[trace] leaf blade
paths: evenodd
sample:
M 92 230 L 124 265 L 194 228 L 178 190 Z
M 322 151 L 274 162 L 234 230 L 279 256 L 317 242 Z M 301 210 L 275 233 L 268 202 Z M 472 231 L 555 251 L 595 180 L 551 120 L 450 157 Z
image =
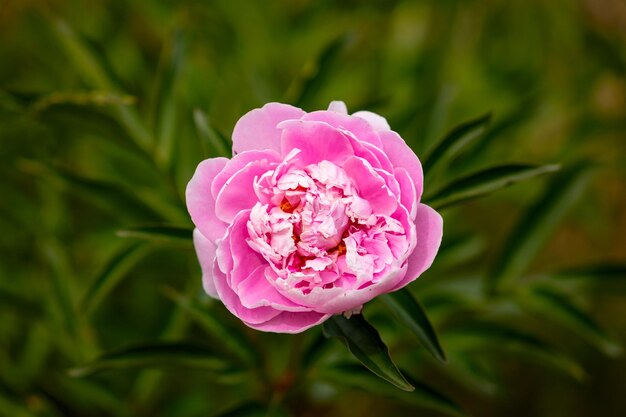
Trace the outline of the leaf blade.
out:
M 488 168 L 457 179 L 442 187 L 430 197 L 426 199 L 429 205 L 438 210 L 484 196 L 522 181 L 528 180 L 538 176 L 557 171 L 560 167 L 557 165 L 537 165 L 511 164 Z
M 403 289 L 387 294 L 385 294 L 379 297 L 383 302 L 404 325 L 409 328 L 426 349 L 437 359 L 442 362 L 446 362 L 446 358 L 435 331 L 430 322 L 422 306 L 411 294 L 407 289 Z
M 389 355 L 388 349 L 373 326 L 367 322 L 361 314 L 357 314 L 348 319 L 341 315 L 336 315 L 327 320 L 323 325 L 323 330 L 326 337 L 335 337 L 342 341 L 348 348 L 353 355 L 366 367 L 376 375 L 401 389 L 405 391 L 412 391 L 414 388 L 405 378 L 394 363 Z

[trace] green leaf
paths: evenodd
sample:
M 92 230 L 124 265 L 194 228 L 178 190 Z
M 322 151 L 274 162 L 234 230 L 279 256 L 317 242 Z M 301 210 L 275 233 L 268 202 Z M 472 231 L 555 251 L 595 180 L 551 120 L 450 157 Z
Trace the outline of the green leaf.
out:
M 210 335 L 222 343 L 226 351 L 233 354 L 248 364 L 259 365 L 261 361 L 258 351 L 253 348 L 254 343 L 247 338 L 240 330 L 227 325 L 224 321 L 197 305 L 191 300 L 170 287 L 166 287 L 163 291 L 165 295 L 177 304 L 181 308 L 201 327 Z
M 70 192 L 74 193 L 88 202 L 114 214 L 122 214 L 144 220 L 160 220 L 161 215 L 150 205 L 137 198 L 137 194 L 108 181 L 86 178 L 61 168 L 50 168 L 37 162 L 28 160 L 21 160 L 19 166 L 23 171 L 57 183 L 65 188 Z M 163 213 L 164 216 L 170 213 Z
M 519 299 L 521 305 L 534 313 L 543 320 L 551 321 L 570 329 L 578 335 L 597 347 L 608 356 L 613 357 L 620 355 L 622 352 L 622 347 L 608 336 L 604 329 L 595 321 L 595 319 L 575 304 L 570 298 L 551 288 L 543 287 L 534 287 L 528 291 L 520 292 Z
M 165 342 L 161 341 L 153 344 L 145 344 L 105 353 L 90 363 L 68 370 L 69 375 L 73 377 L 83 377 L 107 370 L 138 368 L 186 367 L 207 370 L 213 372 L 227 372 L 233 370 L 232 366 L 219 354 L 213 348 L 180 342 Z
M 588 165 L 582 164 L 576 164 L 561 172 L 555 176 L 546 189 L 543 195 L 538 198 L 533 206 L 528 209 L 522 216 L 504 244 L 502 252 L 491 271 L 486 277 L 486 289 L 488 293 L 497 292 L 503 284 L 508 283 L 522 275 L 571 207 L 576 203 L 583 193 L 589 180 L 590 174 Z
M 178 116 L 178 112 L 181 105 L 177 100 L 176 93 L 178 79 L 184 59 L 185 53 L 185 40 L 182 32 L 176 32 L 169 46 L 164 50 L 159 67 L 153 105 L 154 111 L 155 130 L 157 133 L 157 156 L 158 160 L 163 166 L 168 167 L 171 162 L 174 151 L 175 136 L 180 134 L 177 130 Z
M 488 168 L 455 180 L 444 186 L 438 191 L 431 196 L 425 198 L 426 202 L 432 207 L 438 210 L 452 206 L 473 199 L 484 196 L 519 182 L 527 180 L 543 174 L 554 172 L 559 169 L 559 165 L 539 165 L 512 164 Z
M 463 123 L 455 127 L 448 133 L 435 145 L 427 152 L 422 162 L 423 169 L 426 176 L 436 166 L 440 163 L 445 160 L 449 161 L 453 158 L 470 142 L 479 135 L 483 133 L 491 118 L 491 112 Z
M 361 389 L 378 396 L 386 396 L 400 401 L 404 403 L 439 411 L 454 416 L 464 416 L 466 415 L 458 405 L 448 397 L 429 386 L 414 380 L 410 379 L 413 388 L 412 392 L 404 392 L 397 390 L 386 384 L 359 365 L 344 363 L 334 363 L 331 367 L 320 370 L 320 378 L 334 383 L 335 384 Z
M 471 322 L 447 329 L 445 339 L 452 350 L 474 358 L 483 357 L 489 360 L 505 355 L 507 360 L 511 357 L 536 363 L 539 365 L 557 370 L 579 381 L 585 377 L 585 372 L 578 363 L 563 355 L 545 342 L 530 333 L 515 328 L 510 325 L 491 322 Z
M 95 311 L 102 301 L 119 283 L 138 262 L 139 262 L 150 252 L 151 248 L 145 245 L 139 243 L 132 246 L 123 248 L 118 252 L 108 261 L 103 269 L 87 290 L 80 304 L 80 310 L 89 313 Z
M 172 226 L 147 226 L 145 227 L 141 227 L 125 229 L 117 231 L 116 235 L 123 238 L 131 238 L 144 240 L 150 242 L 166 244 L 189 246 L 193 244 L 193 230 L 189 228 Z
M 407 289 L 403 289 L 387 294 L 385 294 L 379 297 L 382 302 L 388 307 L 399 320 L 410 329 L 417 338 L 434 357 L 443 362 L 446 361 L 445 355 L 441 347 L 436 334 L 423 308 Z
M 193 116 L 197 132 L 203 145 L 205 156 L 219 156 L 230 157 L 232 153 L 227 139 L 216 130 L 211 124 L 209 120 L 204 113 L 199 109 L 194 109 Z
M 101 90 L 112 91 L 116 90 L 115 82 L 111 78 L 98 59 L 97 56 L 89 47 L 70 27 L 66 22 L 58 20 L 54 23 L 52 28 L 68 60 L 68 64 L 73 67 L 77 72 L 90 87 Z M 115 105 L 114 110 L 115 116 L 138 146 L 145 151 L 151 151 L 153 140 L 152 136 L 142 123 L 136 111 L 124 105 Z
M 362 314 L 357 314 L 348 319 L 342 315 L 335 315 L 323 323 L 323 330 L 326 337 L 335 337 L 342 341 L 356 358 L 366 367 L 375 374 L 401 389 L 405 391 L 412 391 L 414 388 L 405 378 L 394 363 L 389 355 L 388 349 L 380 337 L 376 329 L 366 321 Z

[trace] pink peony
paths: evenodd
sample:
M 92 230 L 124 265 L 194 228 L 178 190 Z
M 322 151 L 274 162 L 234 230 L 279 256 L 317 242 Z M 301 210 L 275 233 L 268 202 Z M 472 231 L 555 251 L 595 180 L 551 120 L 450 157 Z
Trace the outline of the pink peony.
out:
M 200 163 L 186 190 L 187 207 L 195 225 L 194 244 L 202 268 L 204 289 L 211 296 L 220 299 L 229 311 L 249 326 L 263 331 L 297 333 L 320 323 L 334 314 L 358 312 L 364 304 L 378 295 L 398 290 L 414 280 L 431 265 L 441 242 L 443 225 L 441 216 L 431 208 L 419 202 L 422 192 L 423 176 L 419 160 L 398 134 L 392 131 L 384 117 L 363 111 L 348 115 L 344 102 L 332 102 L 328 110 L 309 113 L 286 104 L 270 103 L 243 116 L 236 124 L 233 134 L 233 159 L 211 158 Z

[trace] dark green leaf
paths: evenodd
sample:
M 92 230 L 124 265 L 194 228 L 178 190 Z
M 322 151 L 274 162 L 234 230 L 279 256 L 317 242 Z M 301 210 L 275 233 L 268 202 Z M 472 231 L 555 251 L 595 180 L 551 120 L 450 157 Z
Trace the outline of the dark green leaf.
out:
M 504 244 L 502 252 L 493 268 L 487 276 L 486 288 L 489 293 L 496 292 L 503 283 L 507 283 L 523 274 L 539 251 L 565 215 L 583 193 L 589 180 L 589 167 L 584 164 L 576 164 L 556 175 L 546 189 L 543 195 L 538 198 L 534 205 L 527 210 L 522 216 Z
M 508 325 L 489 322 L 472 322 L 448 329 L 445 334 L 445 339 L 452 350 L 476 357 L 494 358 L 500 355 L 504 355 L 532 362 L 560 371 L 577 380 L 583 380 L 585 373 L 579 364 L 564 356 L 545 342 L 531 334 Z
M 80 305 L 83 312 L 93 312 L 110 291 L 125 277 L 132 268 L 148 254 L 151 249 L 147 246 L 139 243 L 129 247 L 125 247 L 118 252 L 108 261 L 103 269 L 88 289 Z
M 579 307 L 568 297 L 550 288 L 542 287 L 530 288 L 530 291 L 521 293 L 519 299 L 520 303 L 543 320 L 548 320 L 566 327 L 596 346 L 609 356 L 616 356 L 622 353 L 622 347 L 608 336 L 604 329 L 596 322 L 594 318 Z
M 405 378 L 394 363 L 389 355 L 388 349 L 380 337 L 376 329 L 366 321 L 362 314 L 358 314 L 348 318 L 342 315 L 334 315 L 323 324 L 323 330 L 326 337 L 335 337 L 341 340 L 358 360 L 372 372 L 399 388 L 406 391 L 412 391 L 414 388 Z
M 171 288 L 167 287 L 164 290 L 165 295 L 172 300 L 181 308 L 189 314 L 192 319 L 210 335 L 220 342 L 224 347 L 226 351 L 235 355 L 240 359 L 249 364 L 260 364 L 260 360 L 259 353 L 253 348 L 254 344 L 238 329 L 227 325 L 224 321 L 213 315 L 194 303 L 188 298 Z
M 441 347 L 436 334 L 423 308 L 407 289 L 402 289 L 391 293 L 382 295 L 380 298 L 383 302 L 403 324 L 407 326 L 424 346 L 434 357 L 443 362 L 446 361 L 445 355 Z
M 424 173 L 426 174 L 432 170 L 436 165 L 445 160 L 449 161 L 455 156 L 474 138 L 483 133 L 491 118 L 491 114 L 489 113 L 463 123 L 457 126 L 444 136 L 443 139 L 427 152 L 422 162 Z
M 544 165 L 540 166 L 534 165 L 511 164 L 507 165 L 489 168 L 455 180 L 444 186 L 438 191 L 431 196 L 424 198 L 429 205 L 438 210 L 489 194 L 509 186 L 518 182 L 527 180 L 540 175 L 557 171 L 560 167 L 557 165 Z
M 49 168 L 37 162 L 26 160 L 20 161 L 20 168 L 29 173 L 55 182 L 86 200 L 86 201 L 115 214 L 123 214 L 144 220 L 159 220 L 161 216 L 156 212 L 152 206 L 138 199 L 136 194 L 128 190 L 110 182 L 93 179 L 85 178 L 61 168 Z M 162 213 L 165 215 L 170 213 Z
M 372 394 L 390 397 L 405 403 L 443 412 L 449 415 L 456 416 L 462 416 L 466 415 L 454 401 L 432 388 L 420 382 L 410 379 L 411 383 L 414 388 L 411 392 L 404 392 L 394 389 L 380 380 L 360 366 L 353 364 L 339 363 L 320 371 L 320 375 L 321 379 L 328 380 L 336 384 L 362 389 Z
M 193 113 L 194 120 L 197 132 L 202 142 L 206 157 L 213 156 L 211 157 L 219 156 L 230 157 L 232 153 L 230 149 L 229 141 L 212 126 L 209 120 L 200 109 L 195 109 Z
M 101 90 L 110 91 L 115 91 L 116 87 L 115 83 L 99 61 L 97 57 L 85 42 L 63 21 L 57 21 L 53 26 L 53 30 L 68 60 L 69 65 L 73 66 L 77 72 L 90 87 Z M 143 124 L 135 111 L 124 105 L 115 105 L 114 110 L 115 114 L 121 125 L 124 126 L 129 135 L 142 150 L 149 151 L 152 149 L 152 144 L 153 140 L 150 134 Z
M 187 246 L 192 244 L 193 238 L 193 230 L 189 228 L 170 226 L 147 226 L 145 227 L 140 227 L 120 230 L 116 232 L 117 236 L 125 238 L 132 238 L 144 240 L 151 242 Z
M 90 363 L 69 370 L 69 375 L 73 377 L 85 377 L 106 370 L 135 368 L 188 367 L 216 372 L 227 372 L 233 370 L 232 366 L 218 353 L 211 347 L 175 342 L 158 342 L 153 344 L 147 344 L 114 351 L 104 354 Z
M 166 167 L 170 165 L 174 149 L 174 136 L 181 134 L 176 130 L 178 121 L 178 112 L 181 105 L 177 100 L 176 92 L 178 79 L 184 59 L 185 53 L 185 41 L 182 32 L 176 32 L 170 44 L 164 50 L 159 67 L 157 76 L 157 80 L 152 107 L 154 108 L 153 117 L 157 134 L 157 154 L 158 161 Z

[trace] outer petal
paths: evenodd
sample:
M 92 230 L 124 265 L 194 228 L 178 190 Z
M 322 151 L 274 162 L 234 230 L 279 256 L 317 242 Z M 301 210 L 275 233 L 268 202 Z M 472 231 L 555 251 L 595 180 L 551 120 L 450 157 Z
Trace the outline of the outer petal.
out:
M 276 152 L 267 150 L 263 151 L 252 150 L 250 151 L 245 151 L 236 155 L 226 163 L 226 165 L 222 170 L 215 178 L 211 186 L 211 191 L 213 196 L 216 197 L 224 185 L 228 180 L 230 178 L 249 163 L 251 162 L 265 160 L 278 163 L 281 162 L 280 155 Z
M 301 118 L 305 113 L 303 110 L 286 104 L 276 103 L 268 103 L 261 108 L 252 110 L 240 118 L 234 128 L 232 136 L 233 140 L 233 153 L 236 154 L 248 150 L 271 150 L 280 151 L 280 142 L 281 132 L 276 126 L 281 122 L 285 120 Z
M 352 114 L 352 116 L 358 117 L 363 119 L 367 121 L 376 131 L 387 131 L 391 130 L 390 126 L 385 118 L 375 113 L 368 111 L 359 111 Z
M 221 271 L 216 263 L 214 263 L 213 274 L 216 291 L 220 299 L 228 310 L 247 324 L 252 325 L 264 323 L 279 315 L 281 312 L 270 307 L 261 307 L 250 309 L 243 306 L 235 293 L 227 284 L 225 274 Z
M 355 154 L 348 138 L 340 131 L 326 123 L 317 121 L 310 121 L 298 120 L 296 121 L 285 121 L 280 124 L 280 128 L 284 129 L 282 137 L 281 148 L 281 154 L 284 156 L 288 155 L 293 149 L 299 149 L 302 151 L 295 156 L 293 160 L 300 160 L 303 165 L 307 165 L 326 160 L 340 165 L 346 160 Z
M 211 190 L 211 185 L 214 179 L 224 167 L 228 161 L 226 158 L 213 158 L 202 161 L 198 166 L 186 189 L 186 197 L 187 207 L 193 222 L 203 235 L 210 240 L 214 241 L 222 237 L 228 225 L 215 216 L 215 200 L 212 195 Z
M 362 118 L 350 116 L 338 112 L 330 111 L 317 111 L 315 112 L 308 113 L 302 117 L 302 120 L 317 121 L 324 122 L 338 129 L 344 129 L 352 133 L 360 141 L 370 143 L 378 147 L 382 147 L 381 139 L 370 123 Z
M 275 272 L 267 265 L 258 266 L 248 277 L 238 283 L 236 291 L 243 305 L 248 308 L 253 308 L 267 306 L 283 311 L 296 312 L 310 312 L 312 308 L 308 308 L 295 303 L 281 295 L 268 280 L 274 279 Z
M 323 322 L 332 316 L 329 314 L 325 314 L 313 312 L 284 312 L 272 319 L 260 324 L 252 324 L 246 323 L 251 327 L 261 331 L 281 333 L 289 333 L 293 334 L 302 332 Z
M 418 204 L 415 186 L 408 173 L 405 169 L 400 167 L 395 170 L 395 177 L 400 187 L 400 201 L 402 205 L 404 205 L 409 212 L 411 217 L 411 219 L 415 219 Z
M 420 200 L 423 188 L 423 174 L 421 164 L 419 160 L 413 151 L 397 133 L 392 131 L 379 132 L 383 143 L 383 149 L 389 158 L 394 167 L 401 167 L 406 169 L 414 184 L 418 201 Z
M 263 160 L 250 162 L 228 179 L 219 192 L 215 201 L 215 213 L 218 218 L 225 222 L 231 222 L 240 211 L 251 209 L 258 200 L 254 188 L 254 180 L 277 165 L 264 159 Z
M 329 103 L 328 111 L 331 111 L 342 114 L 347 115 L 348 113 L 346 104 L 342 101 L 331 101 L 330 105 Z
M 435 210 L 428 206 L 423 204 L 419 204 L 415 221 L 417 238 L 417 243 L 413 252 L 407 260 L 408 266 L 406 274 L 404 278 L 394 290 L 401 288 L 408 284 L 414 280 L 432 265 L 441 243 L 443 232 L 443 219 Z
M 196 253 L 198 257 L 202 272 L 202 276 L 203 288 L 208 295 L 214 298 L 218 298 L 213 277 L 213 266 L 216 256 L 216 245 L 211 241 L 202 235 L 202 233 L 196 228 L 193 232 L 193 240 Z

